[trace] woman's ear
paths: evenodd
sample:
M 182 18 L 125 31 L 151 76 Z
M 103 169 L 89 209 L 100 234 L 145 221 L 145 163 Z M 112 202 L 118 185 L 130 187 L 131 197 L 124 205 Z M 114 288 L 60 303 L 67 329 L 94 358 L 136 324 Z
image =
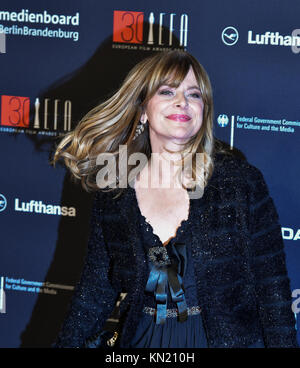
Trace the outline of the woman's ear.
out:
M 142 124 L 146 124 L 146 123 L 148 119 L 146 112 L 144 111 L 141 116 L 140 121 Z

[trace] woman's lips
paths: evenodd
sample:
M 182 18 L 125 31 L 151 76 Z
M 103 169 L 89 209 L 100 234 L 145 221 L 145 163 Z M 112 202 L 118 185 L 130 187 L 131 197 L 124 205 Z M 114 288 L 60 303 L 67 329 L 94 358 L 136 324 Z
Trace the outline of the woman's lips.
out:
M 183 114 L 173 114 L 166 117 L 169 119 L 175 121 L 183 122 L 187 122 L 187 121 L 191 120 L 191 117 L 187 115 Z

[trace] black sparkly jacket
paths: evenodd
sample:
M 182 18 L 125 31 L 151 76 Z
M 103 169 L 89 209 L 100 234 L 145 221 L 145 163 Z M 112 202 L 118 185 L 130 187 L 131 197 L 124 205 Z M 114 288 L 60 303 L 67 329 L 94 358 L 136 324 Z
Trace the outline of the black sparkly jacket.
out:
M 292 306 L 290 283 L 287 274 L 283 242 L 277 213 L 262 175 L 259 170 L 245 161 L 229 155 L 217 154 L 215 158 L 215 169 L 201 199 L 191 199 L 192 218 L 188 221 L 192 234 L 191 248 L 194 262 L 198 301 L 202 311 L 209 347 L 246 347 L 262 339 L 266 347 L 298 347 Z M 54 347 L 81 347 L 87 339 L 102 330 L 105 322 L 110 315 L 120 292 L 127 292 L 128 303 L 129 307 L 126 311 L 120 343 L 120 347 L 128 347 L 139 323 L 144 303 L 144 291 L 148 276 L 145 251 L 143 247 L 139 225 L 139 211 L 134 189 L 129 187 L 119 198 L 112 200 L 112 193 L 96 192 L 91 221 L 91 232 L 86 259 L 80 282 L 76 286 L 70 308 Z

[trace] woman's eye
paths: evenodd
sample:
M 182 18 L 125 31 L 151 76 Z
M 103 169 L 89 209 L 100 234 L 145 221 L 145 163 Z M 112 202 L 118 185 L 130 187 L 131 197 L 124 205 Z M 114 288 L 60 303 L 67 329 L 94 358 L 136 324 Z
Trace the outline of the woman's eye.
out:
M 159 95 L 167 95 L 165 96 L 173 95 L 173 91 L 171 90 L 161 90 L 160 92 L 159 90 Z
M 201 94 L 199 93 L 193 93 L 189 95 L 192 96 L 194 98 L 199 98 L 197 99 L 201 98 Z

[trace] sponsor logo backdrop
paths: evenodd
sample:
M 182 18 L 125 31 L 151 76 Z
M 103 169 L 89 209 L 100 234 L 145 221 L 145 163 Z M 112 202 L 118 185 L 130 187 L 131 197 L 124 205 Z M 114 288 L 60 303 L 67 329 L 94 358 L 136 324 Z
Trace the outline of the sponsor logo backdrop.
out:
M 196 56 L 208 71 L 214 88 L 216 137 L 239 149 L 250 162 L 262 170 L 279 213 L 293 295 L 293 308 L 296 316 L 300 309 L 299 162 L 299 134 L 300 126 L 299 77 L 300 43 L 298 38 L 300 25 L 300 3 L 296 0 L 287 3 L 275 0 L 243 2 L 214 0 L 193 2 L 167 1 L 120 1 L 100 2 L 89 0 L 56 1 L 35 0 L 29 1 L 3 0 L 0 7 L 0 136 L 1 152 L 0 219 L 1 233 L 0 282 L 0 347 L 49 347 L 54 340 L 64 317 L 74 286 L 80 275 L 88 237 L 90 212 L 93 197 L 72 183 L 63 166 L 53 169 L 49 164 L 49 158 L 58 134 L 71 130 L 86 112 L 116 89 L 131 67 L 144 57 L 161 50 L 184 48 Z

